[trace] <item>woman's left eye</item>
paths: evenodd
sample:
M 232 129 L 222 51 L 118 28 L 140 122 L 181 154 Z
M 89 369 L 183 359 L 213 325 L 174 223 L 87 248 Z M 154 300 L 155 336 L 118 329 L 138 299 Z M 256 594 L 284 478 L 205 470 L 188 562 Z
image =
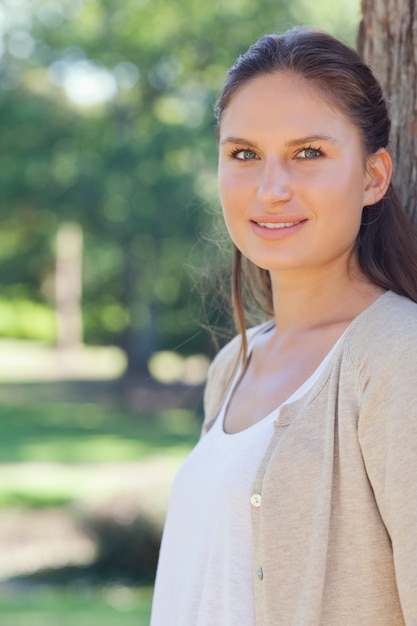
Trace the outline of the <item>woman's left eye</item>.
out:
M 322 156 L 322 153 L 320 149 L 317 149 L 309 147 L 301 150 L 297 155 L 298 158 L 306 159 L 310 160 L 318 158 L 318 157 Z

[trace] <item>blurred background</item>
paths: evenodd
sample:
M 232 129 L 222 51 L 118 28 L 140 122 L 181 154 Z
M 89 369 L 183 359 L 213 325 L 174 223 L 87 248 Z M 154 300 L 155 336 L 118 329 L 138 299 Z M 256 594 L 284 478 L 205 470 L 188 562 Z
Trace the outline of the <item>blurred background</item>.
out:
M 203 386 L 208 364 L 215 351 L 210 325 L 222 342 L 231 330 L 227 307 L 221 303 L 217 281 L 228 276 L 229 252 L 220 220 L 216 186 L 216 147 L 212 107 L 228 66 L 260 35 L 308 23 L 328 30 L 353 46 L 360 17 L 359 0 L 256 0 L 13 0 L 0 0 L 0 623 L 9 626 L 120 626 L 148 624 L 158 548 L 172 476 L 199 435 Z

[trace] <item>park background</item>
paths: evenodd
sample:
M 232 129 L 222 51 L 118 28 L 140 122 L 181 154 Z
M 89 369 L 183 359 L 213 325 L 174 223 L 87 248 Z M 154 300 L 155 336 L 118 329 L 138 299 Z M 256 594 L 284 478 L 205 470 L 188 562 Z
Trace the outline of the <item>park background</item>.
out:
M 208 327 L 212 327 L 220 344 L 233 332 L 217 281 L 227 281 L 230 252 L 221 222 L 216 187 L 216 145 L 212 107 L 228 66 L 260 35 L 303 23 L 326 29 L 354 47 L 360 16 L 359 0 L 256 0 L 176 0 L 0 0 L 0 594 L 0 623 L 9 626 L 139 626 L 148 624 L 156 559 L 172 476 L 198 437 L 205 375 L 216 346 Z

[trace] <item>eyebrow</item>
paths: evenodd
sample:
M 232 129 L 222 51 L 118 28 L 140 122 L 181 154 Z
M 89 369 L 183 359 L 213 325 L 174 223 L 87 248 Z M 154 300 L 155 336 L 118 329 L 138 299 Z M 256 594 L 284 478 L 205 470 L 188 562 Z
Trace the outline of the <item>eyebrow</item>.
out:
M 317 134 L 298 138 L 292 139 L 286 142 L 286 147 L 294 147 L 308 143 L 319 141 L 328 141 L 336 144 L 336 140 L 330 136 L 326 135 L 321 135 Z M 253 148 L 258 148 L 258 145 L 254 142 L 243 138 L 232 136 L 230 136 L 221 141 L 221 146 L 230 143 L 244 145 Z
M 257 144 L 249 140 L 244 139 L 238 137 L 230 136 L 221 141 L 221 145 L 224 145 L 229 143 L 238 144 L 243 144 L 248 146 L 249 147 L 257 148 L 258 146 Z
M 289 147 L 294 147 L 302 144 L 314 142 L 319 141 L 327 141 L 332 143 L 336 143 L 336 141 L 333 137 L 326 135 L 312 135 L 290 140 L 285 144 Z

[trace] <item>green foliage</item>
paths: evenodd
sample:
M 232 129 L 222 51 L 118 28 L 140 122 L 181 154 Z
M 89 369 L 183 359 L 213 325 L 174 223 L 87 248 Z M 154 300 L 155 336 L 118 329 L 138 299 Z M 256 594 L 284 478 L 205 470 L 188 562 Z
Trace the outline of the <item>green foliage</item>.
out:
M 210 338 L 198 329 L 202 313 L 193 269 L 220 263 L 214 252 L 207 254 L 200 235 L 211 231 L 211 210 L 218 211 L 215 190 L 216 149 L 211 108 L 228 66 L 252 41 L 265 32 L 286 28 L 301 21 L 319 21 L 353 40 L 358 2 L 339 2 L 341 20 L 330 2 L 306 3 L 302 0 L 290 3 L 274 0 L 217 0 L 213 2 L 158 0 L 98 0 L 70 3 L 65 0 L 20 2 L 16 8 L 4 0 L 0 6 L 10 18 L 5 51 L 0 68 L 0 101 L 2 225 L 0 236 L 0 280 L 4 297 L 11 297 L 18 285 L 26 298 L 50 303 L 53 299 L 54 235 L 61 221 L 77 220 L 85 232 L 84 299 L 85 336 L 88 342 L 119 342 L 127 349 L 131 362 L 142 366 L 151 350 L 177 347 L 184 352 L 206 351 Z M 108 92 L 108 98 L 91 105 L 85 98 L 94 76 Z
M 44 303 L 36 302 L 32 300 L 17 298 L 12 296 L 8 299 L 0 298 L 0 336 L 27 339 L 34 339 L 53 343 L 55 336 L 55 312 L 51 307 Z

